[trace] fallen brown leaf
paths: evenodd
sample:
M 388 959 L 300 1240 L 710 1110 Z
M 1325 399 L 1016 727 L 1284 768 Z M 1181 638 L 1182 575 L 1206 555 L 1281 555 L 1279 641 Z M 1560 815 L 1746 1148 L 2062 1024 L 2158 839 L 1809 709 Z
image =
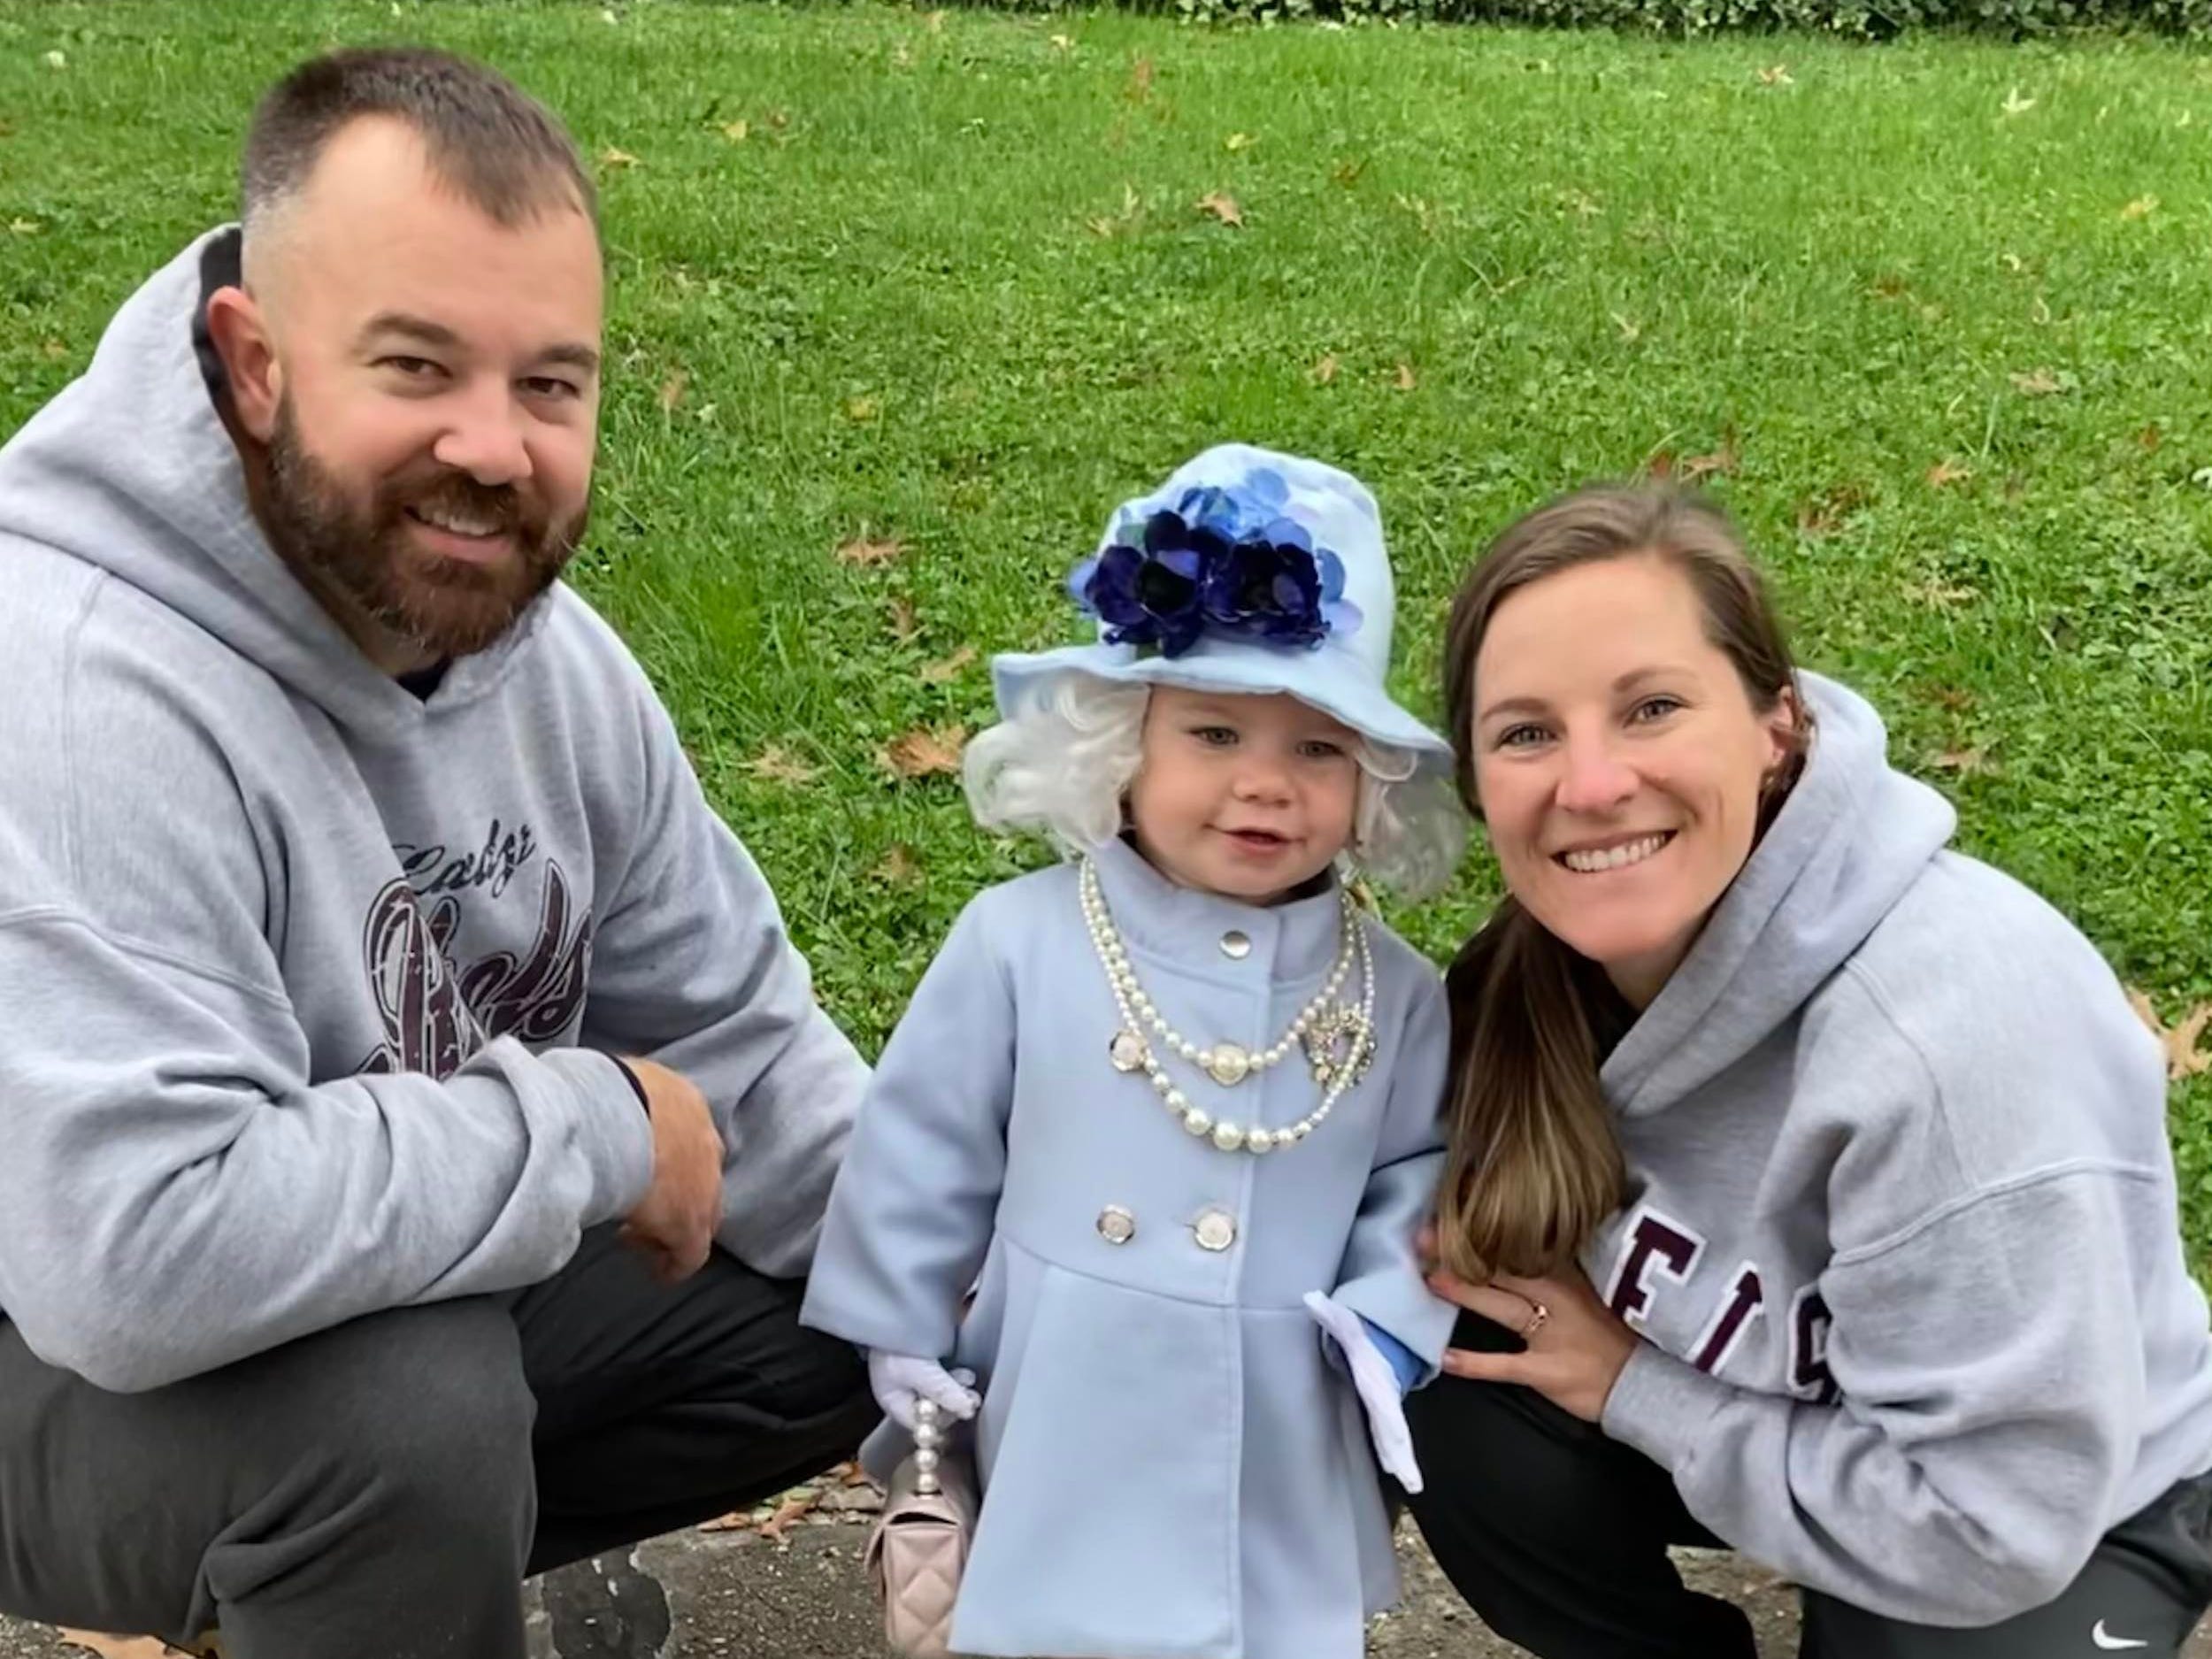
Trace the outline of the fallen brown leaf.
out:
M 757 1529 L 758 1536 L 777 1543 L 783 1543 L 786 1531 L 816 1507 L 819 1500 L 819 1492 L 806 1490 L 785 1499 L 767 1520 L 760 1524 Z
M 1149 58 L 1141 57 L 1134 61 L 1125 96 L 1132 102 L 1141 102 L 1149 96 L 1155 79 L 1155 66 Z
M 1786 65 L 1779 65 L 1757 71 L 1757 78 L 1761 84 L 1768 86 L 1786 86 L 1793 84 L 1793 80 Z
M 1831 488 L 1800 505 L 1796 520 L 1800 532 L 1806 536 L 1823 536 L 1835 533 L 1849 515 L 1866 503 L 1866 493 L 1860 486 L 1846 484 Z
M 68 355 L 68 347 L 62 342 L 56 339 L 50 339 L 42 342 L 41 349 L 42 354 L 50 360 L 58 361 L 65 359 Z
M 1674 476 L 1677 466 L 1677 457 L 1672 450 L 1663 449 L 1654 452 L 1647 460 L 1645 470 L 1647 476 L 1653 480 L 1663 481 L 1670 480 Z
M 898 557 L 907 550 L 906 544 L 897 537 L 872 537 L 864 524 L 858 536 L 839 546 L 835 550 L 835 558 L 847 565 L 868 567 L 883 565 Z
M 920 627 L 915 606 L 911 599 L 904 595 L 896 595 L 890 601 L 888 626 L 895 640 L 901 643 L 910 643 L 919 634 Z
M 657 394 L 659 405 L 664 413 L 672 413 L 683 402 L 687 384 L 687 372 L 680 368 L 672 372 L 664 380 Z
M 1416 389 L 1417 383 L 1416 372 L 1410 363 L 1402 360 L 1397 365 L 1394 379 L 1394 388 L 1402 392 L 1409 392 Z
M 1925 481 L 1931 488 L 1942 488 L 1973 477 L 1972 471 L 1951 459 L 1947 458 L 1930 468 L 1925 475 Z
M 718 1533 L 750 1530 L 754 1524 L 751 1512 L 745 1510 L 733 1510 L 715 1518 L 700 1524 L 695 1530 L 703 1533 Z
M 2057 376 L 2047 368 L 2039 368 L 2030 372 L 2012 373 L 2009 378 L 2016 389 L 2027 396 L 2048 396 L 2063 390 L 2063 385 Z
M 1740 457 L 1732 437 L 1717 451 L 1686 458 L 1680 464 L 1681 475 L 1694 483 L 1710 476 L 1732 474 L 1736 470 Z
M 882 751 L 884 764 L 899 776 L 910 780 L 957 772 L 967 735 L 964 727 L 956 724 L 933 729 L 919 727 L 892 741 Z
M 1940 686 L 1932 694 L 1937 703 L 1949 712 L 1962 715 L 1974 705 L 1973 693 L 1962 688 Z
M 901 887 L 910 886 L 920 878 L 920 868 L 910 849 L 902 844 L 895 844 L 889 849 L 885 856 L 871 872 L 872 878 L 891 886 Z
M 2147 195 L 2131 201 L 2121 211 L 2120 217 L 2124 220 L 2132 220 L 2145 218 L 2156 211 L 2160 204 L 2159 198 L 2154 195 Z
M 1231 134 L 1225 141 L 1225 149 L 1231 153 L 1237 153 L 1249 148 L 1257 142 L 1254 136 L 1246 133 L 1239 132 Z
M 639 164 L 639 158 L 634 155 L 614 147 L 610 147 L 600 152 L 599 160 L 603 165 L 611 168 L 630 168 Z
M 945 659 L 923 666 L 918 676 L 927 684 L 944 684 L 957 677 L 961 671 L 977 659 L 977 652 L 974 647 L 964 644 Z
M 2143 427 L 2135 434 L 2137 442 L 2147 453 L 2155 453 L 2162 444 L 2162 431 L 2156 424 L 2151 424 Z
M 1243 226 L 1241 211 L 1235 199 L 1225 192 L 1215 191 L 1201 198 L 1195 204 L 1198 210 L 1210 214 L 1224 225 L 1240 229 Z
M 180 1655 L 180 1659 L 188 1659 L 181 1652 L 154 1638 L 118 1636 L 61 1628 L 56 1633 L 63 1643 L 101 1655 L 105 1659 L 166 1659 L 170 1655 Z
M 879 416 L 881 409 L 880 400 L 875 396 L 864 396 L 849 399 L 844 411 L 848 419 L 856 425 L 873 421 Z
M 1978 597 L 1978 592 L 1971 588 L 1946 582 L 1939 578 L 1932 578 L 1924 582 L 1909 582 L 1901 586 L 1901 592 L 1907 599 L 1929 609 L 1948 611 L 1970 603 Z
M 780 745 L 772 743 L 764 747 L 758 755 L 745 764 L 745 769 L 758 779 L 800 787 L 810 782 L 818 776 L 817 769 Z
M 1064 34 L 1054 34 L 1049 37 L 1050 42 L 1055 49 L 1063 52 L 1071 52 L 1074 48 L 1075 42 L 1071 37 Z
M 1331 170 L 1332 181 L 1342 188 L 1349 188 L 1356 184 L 1367 167 L 1366 158 L 1343 160 L 1335 164 Z
M 1987 771 L 1987 763 L 1983 750 L 1978 747 L 1945 750 L 1936 757 L 1933 764 L 1939 768 L 1955 772 L 1962 776 Z
M 1339 360 L 1333 353 L 1325 355 L 1314 366 L 1310 372 L 1312 379 L 1318 384 L 1326 385 L 1332 383 L 1337 376 L 1339 369 Z
M 743 142 L 749 137 L 750 125 L 747 120 L 741 119 L 723 124 L 721 130 L 726 138 L 733 142 Z
M 2212 1069 L 2212 1054 L 2199 1049 L 2199 1041 L 2212 1017 L 2212 1002 L 2199 1003 L 2170 1028 L 2162 1023 L 2147 995 L 2131 987 L 2127 993 L 2129 1002 L 2146 1025 L 2159 1038 L 2166 1056 L 2169 1080 L 2178 1080 Z

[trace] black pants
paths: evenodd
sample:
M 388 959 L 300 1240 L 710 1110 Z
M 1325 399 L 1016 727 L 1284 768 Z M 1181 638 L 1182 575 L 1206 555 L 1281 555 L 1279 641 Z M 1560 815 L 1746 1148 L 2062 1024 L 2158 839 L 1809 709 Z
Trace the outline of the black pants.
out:
M 185 1639 L 219 1622 L 233 1659 L 520 1659 L 525 1652 L 519 1582 L 532 1573 L 758 1501 L 849 1455 L 878 1416 L 853 1349 L 796 1325 L 802 1286 L 757 1276 L 722 1253 L 684 1285 L 664 1288 L 603 1227 L 555 1279 L 510 1297 L 471 1299 L 367 1317 L 202 1377 L 139 1395 L 110 1394 L 32 1357 L 13 1326 L 0 1319 L 0 1609 L 45 1623 Z
M 1408 1415 L 1426 1489 L 1410 1507 L 1442 1571 L 1489 1627 L 1544 1659 L 1755 1659 L 1750 1621 L 1732 1604 L 1689 1591 L 1666 1555 L 1669 1545 L 1720 1545 L 1689 1516 L 1665 1470 L 1525 1388 L 1446 1378 L 1408 1398 Z M 1990 1628 L 1917 1626 L 1870 1613 L 1816 1592 L 1803 1592 L 1802 1659 L 2059 1659 L 2122 1648 L 2139 1659 L 2173 1659 L 2212 1597 L 2212 1479 L 2185 1482 L 2108 1534 L 2076 1582 L 2053 1602 Z M 1459 1347 L 1498 1350 L 1520 1345 L 1491 1321 L 1466 1316 L 1454 1340 Z

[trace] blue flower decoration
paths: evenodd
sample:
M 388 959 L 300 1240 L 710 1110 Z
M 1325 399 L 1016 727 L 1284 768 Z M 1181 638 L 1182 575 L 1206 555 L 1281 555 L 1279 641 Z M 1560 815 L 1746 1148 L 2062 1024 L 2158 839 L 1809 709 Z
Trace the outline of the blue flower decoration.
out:
M 1107 624 L 1106 641 L 1151 648 L 1170 657 L 1183 654 L 1207 634 L 1292 648 L 1316 648 L 1331 634 L 1348 634 L 1361 624 L 1359 610 L 1343 597 L 1345 575 L 1341 561 L 1284 512 L 1289 493 L 1280 475 L 1264 468 L 1249 473 L 1233 488 L 1211 486 L 1186 489 L 1173 505 L 1117 522 L 1112 543 L 1071 574 L 1069 590 L 1081 609 Z

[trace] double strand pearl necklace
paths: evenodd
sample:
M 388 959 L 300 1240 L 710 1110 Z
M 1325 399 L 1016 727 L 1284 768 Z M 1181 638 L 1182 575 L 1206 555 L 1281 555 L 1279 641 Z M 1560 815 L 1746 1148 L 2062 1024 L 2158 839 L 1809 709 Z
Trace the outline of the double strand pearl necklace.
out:
M 1350 892 L 1340 888 L 1341 944 L 1330 977 L 1279 1041 L 1256 1054 L 1231 1042 L 1200 1050 L 1170 1026 L 1141 988 L 1106 904 L 1093 861 L 1085 858 L 1080 867 L 1079 895 L 1086 922 L 1123 1023 L 1108 1045 L 1114 1068 L 1125 1072 L 1142 1070 L 1164 1103 L 1194 1136 L 1206 1137 L 1221 1151 L 1263 1154 L 1303 1141 L 1329 1114 L 1339 1098 L 1363 1074 L 1371 1057 L 1375 979 L 1367 935 Z M 1233 1087 L 1256 1071 L 1279 1064 L 1303 1041 L 1316 1079 L 1325 1086 L 1322 1101 L 1313 1112 L 1279 1131 L 1217 1120 L 1190 1101 L 1170 1076 L 1138 1029 L 1141 1024 L 1151 1027 L 1164 1046 L 1225 1087 Z M 1357 1008 L 1328 1007 L 1355 965 L 1359 969 L 1361 989 Z

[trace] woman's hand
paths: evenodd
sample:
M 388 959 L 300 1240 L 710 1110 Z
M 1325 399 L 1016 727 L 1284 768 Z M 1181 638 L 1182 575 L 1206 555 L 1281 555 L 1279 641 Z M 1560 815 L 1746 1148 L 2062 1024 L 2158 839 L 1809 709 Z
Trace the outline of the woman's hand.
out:
M 1524 1279 L 1500 1273 L 1486 1285 L 1474 1285 L 1437 1268 L 1429 1275 L 1429 1286 L 1439 1297 L 1491 1319 L 1527 1343 L 1525 1353 L 1498 1353 L 1448 1348 L 1441 1360 L 1444 1371 L 1457 1378 L 1526 1385 L 1578 1418 L 1598 1423 L 1613 1386 L 1642 1340 L 1601 1302 L 1580 1271 L 1563 1278 Z

